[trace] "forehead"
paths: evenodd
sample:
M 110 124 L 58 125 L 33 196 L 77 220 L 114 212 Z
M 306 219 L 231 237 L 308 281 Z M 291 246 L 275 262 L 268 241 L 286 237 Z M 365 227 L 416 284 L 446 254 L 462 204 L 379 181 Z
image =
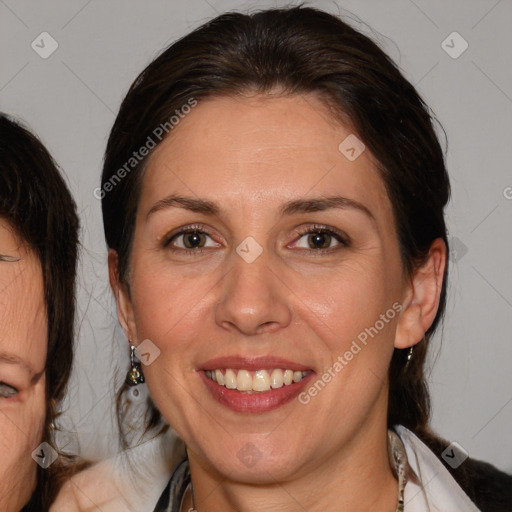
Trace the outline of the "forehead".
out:
M 38 368 L 43 365 L 46 358 L 47 330 L 46 310 L 44 296 L 44 289 L 41 265 L 37 257 L 20 239 L 6 220 L 0 218 L 0 320 L 2 327 L 0 334 L 0 353 L 7 356 L 0 358 L 0 364 L 15 364 L 16 359 L 34 368 Z
M 197 106 L 178 123 L 170 134 L 154 151 L 148 161 L 144 178 L 140 209 L 147 212 L 153 203 L 166 194 L 180 192 L 221 201 L 226 208 L 275 207 L 277 201 L 312 195 L 341 194 L 362 202 L 371 203 L 377 217 L 383 215 L 389 220 L 389 199 L 372 155 L 365 149 L 356 159 L 350 160 L 341 150 L 345 141 L 359 140 L 350 127 L 341 123 L 317 96 L 311 95 L 218 97 L 199 101 Z
M 20 238 L 15 231 L 11 224 L 4 218 L 0 217 L 0 255 L 4 256 L 14 252 L 18 256 L 22 248 L 23 244 Z

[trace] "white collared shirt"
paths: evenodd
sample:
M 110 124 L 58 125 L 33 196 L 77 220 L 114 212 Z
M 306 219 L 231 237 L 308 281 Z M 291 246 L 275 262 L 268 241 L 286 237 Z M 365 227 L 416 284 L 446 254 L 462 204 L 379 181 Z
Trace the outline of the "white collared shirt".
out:
M 410 481 L 406 484 L 404 496 L 405 512 L 481 512 L 465 493 L 439 459 L 413 432 L 402 426 L 397 426 L 393 428 L 401 439 L 405 447 L 409 465 L 418 477 L 421 485 Z

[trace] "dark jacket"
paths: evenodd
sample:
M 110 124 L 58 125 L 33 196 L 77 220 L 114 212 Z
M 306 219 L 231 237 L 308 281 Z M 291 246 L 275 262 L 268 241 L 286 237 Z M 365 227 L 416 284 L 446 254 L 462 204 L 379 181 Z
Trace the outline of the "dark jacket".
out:
M 422 436 L 422 440 L 439 459 L 448 470 L 455 480 L 468 496 L 482 512 L 512 512 L 512 476 L 499 470 L 491 464 L 482 461 L 469 458 L 464 461 L 458 468 L 454 469 L 443 460 L 440 455 L 451 443 L 441 438 L 436 437 L 432 435 L 426 438 Z

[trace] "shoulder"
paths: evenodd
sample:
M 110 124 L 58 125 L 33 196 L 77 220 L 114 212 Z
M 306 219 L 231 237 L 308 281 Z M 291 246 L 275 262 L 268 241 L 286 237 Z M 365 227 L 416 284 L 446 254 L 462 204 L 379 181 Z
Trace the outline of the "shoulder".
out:
M 131 510 L 123 498 L 123 490 L 119 483 L 115 472 L 108 462 L 101 462 L 71 477 L 62 487 L 55 501 L 49 510 L 52 512 L 87 512 L 100 509 L 106 512 L 126 512 Z
M 182 443 L 172 433 L 166 433 L 107 460 L 98 463 L 70 478 L 63 486 L 50 510 L 52 512 L 91 512 L 100 509 L 104 512 L 152 512 L 154 506 L 178 463 L 183 457 Z
M 462 465 L 458 474 L 458 468 L 452 471 L 453 476 L 472 498 L 479 508 L 484 512 L 508 512 L 512 511 L 512 476 L 499 470 L 489 463 L 482 461 L 469 458 L 464 462 L 464 468 Z

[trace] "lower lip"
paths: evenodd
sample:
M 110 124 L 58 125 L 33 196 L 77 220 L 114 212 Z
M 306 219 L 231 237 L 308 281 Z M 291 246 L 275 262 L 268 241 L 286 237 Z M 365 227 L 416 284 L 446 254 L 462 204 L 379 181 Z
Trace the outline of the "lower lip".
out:
M 280 388 L 272 389 L 267 392 L 261 392 L 247 393 L 229 389 L 224 386 L 218 384 L 205 375 L 205 371 L 198 371 L 201 377 L 214 398 L 223 405 L 237 412 L 254 413 L 260 413 L 270 411 L 280 407 L 292 400 L 304 389 L 307 383 L 314 376 L 313 371 L 305 377 L 299 382 L 288 385 L 284 385 Z

